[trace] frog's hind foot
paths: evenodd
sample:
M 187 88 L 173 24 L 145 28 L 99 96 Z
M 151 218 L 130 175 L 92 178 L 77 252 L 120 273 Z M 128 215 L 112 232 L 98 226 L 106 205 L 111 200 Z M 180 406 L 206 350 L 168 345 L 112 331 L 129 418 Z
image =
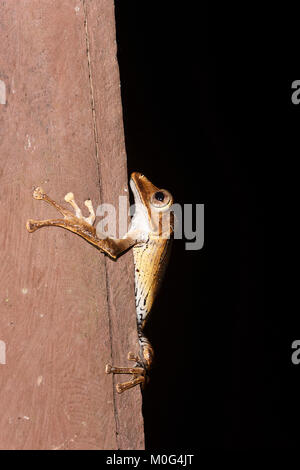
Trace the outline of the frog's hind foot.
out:
M 107 363 L 105 370 L 107 374 L 113 373 L 114 374 L 131 374 L 132 378 L 130 381 L 124 382 L 116 385 L 116 389 L 119 394 L 129 389 L 134 387 L 139 384 L 143 385 L 146 380 L 146 372 L 145 367 L 143 367 L 138 357 L 132 353 L 130 351 L 128 355 L 128 360 L 136 362 L 136 366 L 132 367 L 114 367 Z

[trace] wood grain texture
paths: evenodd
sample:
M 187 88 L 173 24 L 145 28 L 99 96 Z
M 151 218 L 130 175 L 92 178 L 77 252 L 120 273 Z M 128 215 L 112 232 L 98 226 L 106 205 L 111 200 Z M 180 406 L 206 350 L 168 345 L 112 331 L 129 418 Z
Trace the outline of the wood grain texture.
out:
M 123 131 L 119 76 L 116 55 L 114 8 L 112 0 L 27 0 L 13 3 L 7 0 L 0 3 L 0 41 L 3 46 L 0 55 L 0 78 L 6 87 L 6 104 L 0 104 L 0 215 L 2 227 L 0 234 L 1 257 L 0 274 L 0 339 L 6 343 L 6 364 L 0 364 L 0 449 L 142 449 L 144 445 L 143 424 L 141 412 L 141 394 L 138 388 L 119 396 L 114 389 L 115 378 L 104 373 L 106 362 L 126 366 L 128 350 L 138 351 L 134 299 L 133 259 L 131 251 L 114 263 L 78 237 L 61 229 L 47 228 L 31 235 L 25 230 L 27 218 L 42 219 L 58 215 L 50 206 L 32 199 L 33 186 L 41 186 L 53 198 L 60 202 L 68 191 L 73 191 L 80 206 L 86 198 L 91 198 L 96 207 L 101 202 L 117 203 L 118 195 L 128 195 L 126 158 Z

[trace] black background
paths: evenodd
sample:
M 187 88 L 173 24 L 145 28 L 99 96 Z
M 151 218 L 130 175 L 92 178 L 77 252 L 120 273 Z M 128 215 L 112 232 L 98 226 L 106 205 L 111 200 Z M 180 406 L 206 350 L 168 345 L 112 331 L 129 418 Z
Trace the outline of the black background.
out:
M 283 308 L 279 306 L 280 288 L 273 287 L 265 310 L 264 279 L 265 213 L 276 207 L 276 216 L 272 220 L 272 234 L 267 243 L 276 243 L 273 255 L 275 277 L 288 273 L 277 268 L 281 252 L 280 225 L 284 224 L 285 169 L 280 165 L 281 179 L 274 179 L 274 169 L 279 169 L 275 158 L 279 134 L 287 140 L 294 117 L 289 95 L 291 80 L 273 83 L 275 77 L 268 68 L 269 55 L 258 18 L 242 12 L 237 20 L 229 8 L 209 11 L 202 4 L 199 10 L 195 8 L 198 3 L 131 1 L 116 0 L 117 41 L 129 172 L 140 171 L 158 186 L 169 189 L 178 203 L 205 203 L 205 245 L 201 251 L 185 251 L 185 240 L 175 241 L 172 256 L 163 287 L 147 326 L 147 334 L 155 348 L 156 360 L 150 382 L 143 395 L 146 443 L 146 449 L 231 449 L 297 447 L 299 417 L 299 371 L 291 362 L 291 344 L 299 331 L 293 322 L 297 315 L 286 303 Z M 286 147 L 282 159 L 289 158 Z M 275 299 L 274 309 L 268 305 Z

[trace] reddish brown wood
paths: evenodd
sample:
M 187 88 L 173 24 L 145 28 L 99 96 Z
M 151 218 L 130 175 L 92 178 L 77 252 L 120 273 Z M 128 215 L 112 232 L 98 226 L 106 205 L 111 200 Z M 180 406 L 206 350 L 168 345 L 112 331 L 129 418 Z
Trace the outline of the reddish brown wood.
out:
M 1 27 L 0 77 L 6 88 L 6 104 L 0 103 L 0 207 L 1 227 L 0 238 L 2 257 L 0 269 L 0 340 L 6 343 L 6 364 L 0 364 L 0 449 L 142 449 L 144 445 L 143 424 L 141 412 L 141 394 L 138 387 L 120 395 L 115 392 L 113 376 L 104 374 L 106 362 L 112 362 L 116 365 L 127 365 L 126 357 L 129 350 L 137 351 L 132 253 L 128 253 L 116 262 L 107 259 L 80 238 L 60 229 L 46 228 L 30 235 L 25 228 L 27 218 L 46 218 L 58 215 L 50 206 L 32 199 L 33 186 L 41 185 L 52 198 L 62 202 L 67 191 L 73 191 L 79 205 L 90 196 L 96 207 L 101 202 L 116 203 L 119 195 L 127 195 L 127 174 L 115 37 L 114 9 L 112 0 L 63 0 L 10 2 L 3 0 L 0 5 Z

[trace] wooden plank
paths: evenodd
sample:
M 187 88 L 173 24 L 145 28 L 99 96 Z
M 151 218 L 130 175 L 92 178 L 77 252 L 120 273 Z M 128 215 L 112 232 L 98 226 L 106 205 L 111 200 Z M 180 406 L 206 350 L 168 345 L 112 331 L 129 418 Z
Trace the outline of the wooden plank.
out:
M 116 50 L 113 1 L 25 0 L 21 2 L 2 1 L 0 7 L 1 20 L 0 39 L 3 46 L 0 58 L 0 79 L 5 85 L 6 95 L 5 104 L 0 104 L 0 202 L 2 262 L 0 269 L 0 340 L 6 344 L 6 364 L 0 364 L 0 449 L 90 449 L 143 448 L 144 442 L 140 392 L 138 387 L 118 397 L 114 389 L 114 378 L 103 373 L 107 362 L 125 363 L 128 349 L 136 350 L 137 344 L 134 305 L 132 256 L 129 252 L 115 264 L 78 237 L 59 229 L 46 228 L 29 235 L 25 228 L 27 218 L 47 218 L 57 215 L 52 208 L 32 199 L 33 186 L 41 185 L 54 199 L 62 202 L 67 191 L 73 191 L 79 205 L 90 196 L 96 206 L 101 202 L 116 203 L 119 195 L 127 195 L 127 175 Z
M 117 64 L 117 50 L 115 38 L 115 26 L 113 2 L 109 1 L 101 2 L 86 2 L 87 31 L 89 39 L 89 48 L 91 63 L 92 86 L 94 93 L 96 138 L 98 142 L 98 152 L 101 189 L 102 200 L 112 204 L 116 209 L 117 217 L 119 213 L 119 195 L 128 197 L 127 172 L 123 127 L 119 72 Z M 112 364 L 129 366 L 127 355 L 130 350 L 139 353 L 136 332 L 133 265 L 132 252 L 130 252 L 115 263 L 108 259 L 105 260 L 107 273 L 109 303 L 112 338 Z M 129 449 L 133 440 L 139 439 L 138 447 L 144 447 L 144 436 L 142 422 L 140 418 L 141 406 L 140 390 L 136 389 L 133 393 L 115 394 L 116 418 L 118 437 L 118 444 L 121 448 Z M 128 376 L 120 376 L 113 379 L 114 383 L 129 380 Z M 103 40 L 99 47 L 99 34 Z M 128 281 L 120 282 L 121 278 Z M 102 86 L 95 86 L 96 82 Z M 109 23 L 111 28 L 106 28 Z M 104 34 L 107 29 L 109 34 Z

